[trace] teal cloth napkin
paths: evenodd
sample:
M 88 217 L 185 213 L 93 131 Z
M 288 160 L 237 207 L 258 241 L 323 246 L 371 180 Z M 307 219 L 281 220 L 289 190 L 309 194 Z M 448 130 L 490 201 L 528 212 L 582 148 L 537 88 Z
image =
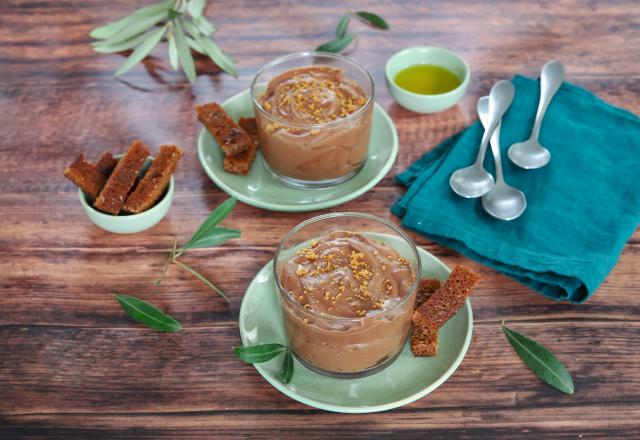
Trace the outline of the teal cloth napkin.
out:
M 539 82 L 517 75 L 512 81 L 516 90 L 514 101 L 503 119 L 501 133 L 503 168 L 506 182 L 523 191 L 527 197 L 528 208 L 520 218 L 509 222 L 494 219 L 484 212 L 479 199 L 464 199 L 454 194 L 449 185 L 450 175 L 457 169 L 469 165 L 474 161 L 483 131 L 478 122 L 444 142 L 422 157 L 396 178 L 398 182 L 408 187 L 407 193 L 391 208 L 393 213 L 402 218 L 402 225 L 418 232 L 477 261 L 508 275 L 548 297 L 579 303 L 584 301 L 595 291 L 615 265 L 626 242 L 640 222 L 640 120 L 633 114 L 605 103 L 590 92 L 565 82 L 550 104 L 541 128 L 540 142 L 551 151 L 551 163 L 539 170 L 523 170 L 512 164 L 505 153 L 510 145 L 528 138 L 536 112 L 539 96 Z M 486 169 L 493 173 L 494 163 L 489 150 L 485 162 Z

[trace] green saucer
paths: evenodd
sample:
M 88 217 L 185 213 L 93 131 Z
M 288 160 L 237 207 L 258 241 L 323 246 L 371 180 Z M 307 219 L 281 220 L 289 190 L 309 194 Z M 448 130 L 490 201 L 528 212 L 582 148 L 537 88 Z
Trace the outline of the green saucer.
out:
M 471 341 L 473 322 L 471 305 L 468 300 L 462 309 L 439 330 L 439 354 L 434 357 L 414 357 L 407 342 L 402 353 L 394 363 L 379 373 L 360 379 L 336 379 L 323 376 L 306 368 L 296 360 L 293 378 L 289 384 L 282 383 L 279 378 L 282 355 L 265 363 L 255 365 L 258 372 L 278 390 L 297 401 L 323 410 L 346 413 L 367 413 L 388 410 L 408 404 L 427 395 L 451 376 L 464 357 Z M 241 338 L 244 345 L 253 345 L 269 343 L 286 343 L 280 310 L 270 261 L 257 274 L 246 291 L 240 310 L 239 323 Z M 437 278 L 444 282 L 450 271 L 439 259 L 418 247 L 422 263 L 422 277 Z
M 398 151 L 398 141 L 396 129 L 391 119 L 379 104 L 374 104 L 372 129 L 367 161 L 358 174 L 346 182 L 329 188 L 319 189 L 305 189 L 292 187 L 285 184 L 275 177 L 265 168 L 262 155 L 259 151 L 250 173 L 244 177 L 223 171 L 223 156 L 216 142 L 206 129 L 202 129 L 198 141 L 198 153 L 200 161 L 205 171 L 218 187 L 230 195 L 247 204 L 261 208 L 275 211 L 298 212 L 318 210 L 342 204 L 359 196 L 375 186 L 387 173 L 395 161 Z M 253 117 L 254 113 L 249 89 L 227 100 L 222 106 L 235 121 L 240 117 Z

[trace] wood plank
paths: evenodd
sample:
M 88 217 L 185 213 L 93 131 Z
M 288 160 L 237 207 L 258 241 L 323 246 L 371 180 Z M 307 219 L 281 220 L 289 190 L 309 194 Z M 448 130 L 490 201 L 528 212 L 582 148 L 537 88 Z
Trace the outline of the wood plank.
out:
M 118 413 L 188 412 L 260 410 L 307 410 L 311 409 L 282 395 L 261 378 L 254 369 L 235 358 L 230 348 L 240 343 L 236 322 L 203 310 L 184 316 L 176 313 L 186 328 L 183 332 L 172 334 L 159 334 L 121 318 L 122 326 L 73 327 L 61 326 L 0 326 L 0 337 L 3 359 L 0 365 L 0 389 L 4 390 L 0 413 L 8 415 L 32 414 L 109 412 Z M 502 409 L 507 412 L 524 408 L 577 406 L 585 402 L 606 406 L 637 403 L 637 390 L 640 386 L 640 365 L 638 361 L 640 323 L 626 323 L 622 328 L 618 322 L 593 320 L 570 322 L 529 322 L 512 320 L 509 325 L 552 349 L 560 359 L 565 361 L 574 379 L 576 395 L 565 395 L 539 382 L 509 347 L 498 322 L 476 324 L 471 348 L 459 369 L 439 390 L 407 407 L 415 409 L 444 410 L 448 408 Z M 579 418 L 586 421 L 594 415 L 589 409 Z

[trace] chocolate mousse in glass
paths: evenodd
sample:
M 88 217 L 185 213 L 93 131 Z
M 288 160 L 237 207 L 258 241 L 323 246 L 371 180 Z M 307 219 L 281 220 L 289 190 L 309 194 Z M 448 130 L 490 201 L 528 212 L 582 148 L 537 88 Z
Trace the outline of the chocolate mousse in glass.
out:
M 311 369 L 325 375 L 342 378 L 362 377 L 379 371 L 391 364 L 402 351 L 409 333 L 420 272 L 420 259 L 414 243 L 402 230 L 386 220 L 366 214 L 354 213 L 333 213 L 312 218 L 296 227 L 283 238 L 274 256 L 274 276 L 278 291 L 285 331 L 290 346 L 297 359 Z
M 317 52 L 307 52 L 288 55 L 270 62 L 258 72 L 251 85 L 251 92 L 261 149 L 267 167 L 278 178 L 291 185 L 305 187 L 326 187 L 343 182 L 354 176 L 365 164 L 369 145 L 374 98 L 374 86 L 370 75 L 362 66 L 343 56 Z

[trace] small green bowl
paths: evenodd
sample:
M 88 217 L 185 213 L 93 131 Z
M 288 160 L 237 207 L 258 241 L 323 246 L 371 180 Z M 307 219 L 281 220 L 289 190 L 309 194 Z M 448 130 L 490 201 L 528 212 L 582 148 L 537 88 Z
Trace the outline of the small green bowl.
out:
M 85 212 L 91 221 L 97 226 L 107 231 L 120 234 L 129 234 L 143 231 L 157 224 L 167 213 L 172 203 L 174 190 L 174 181 L 172 175 L 167 189 L 162 198 L 151 208 L 139 214 L 117 216 L 104 213 L 93 208 L 88 201 L 85 193 L 79 189 L 79 198 Z M 154 158 L 148 157 L 142 169 L 141 174 L 142 176 L 152 162 Z M 121 158 L 122 154 L 115 158 Z
M 460 101 L 467 89 L 470 77 L 470 69 L 467 63 L 460 57 L 447 49 L 427 46 L 417 46 L 405 49 L 393 55 L 387 62 L 385 71 L 387 87 L 391 96 L 402 106 L 417 113 L 433 113 L 440 112 L 454 106 Z M 461 84 L 455 89 L 445 93 L 432 95 L 423 95 L 410 92 L 398 86 L 395 82 L 395 78 L 399 72 L 408 67 L 422 64 L 427 64 L 440 66 L 449 70 L 457 76 Z

